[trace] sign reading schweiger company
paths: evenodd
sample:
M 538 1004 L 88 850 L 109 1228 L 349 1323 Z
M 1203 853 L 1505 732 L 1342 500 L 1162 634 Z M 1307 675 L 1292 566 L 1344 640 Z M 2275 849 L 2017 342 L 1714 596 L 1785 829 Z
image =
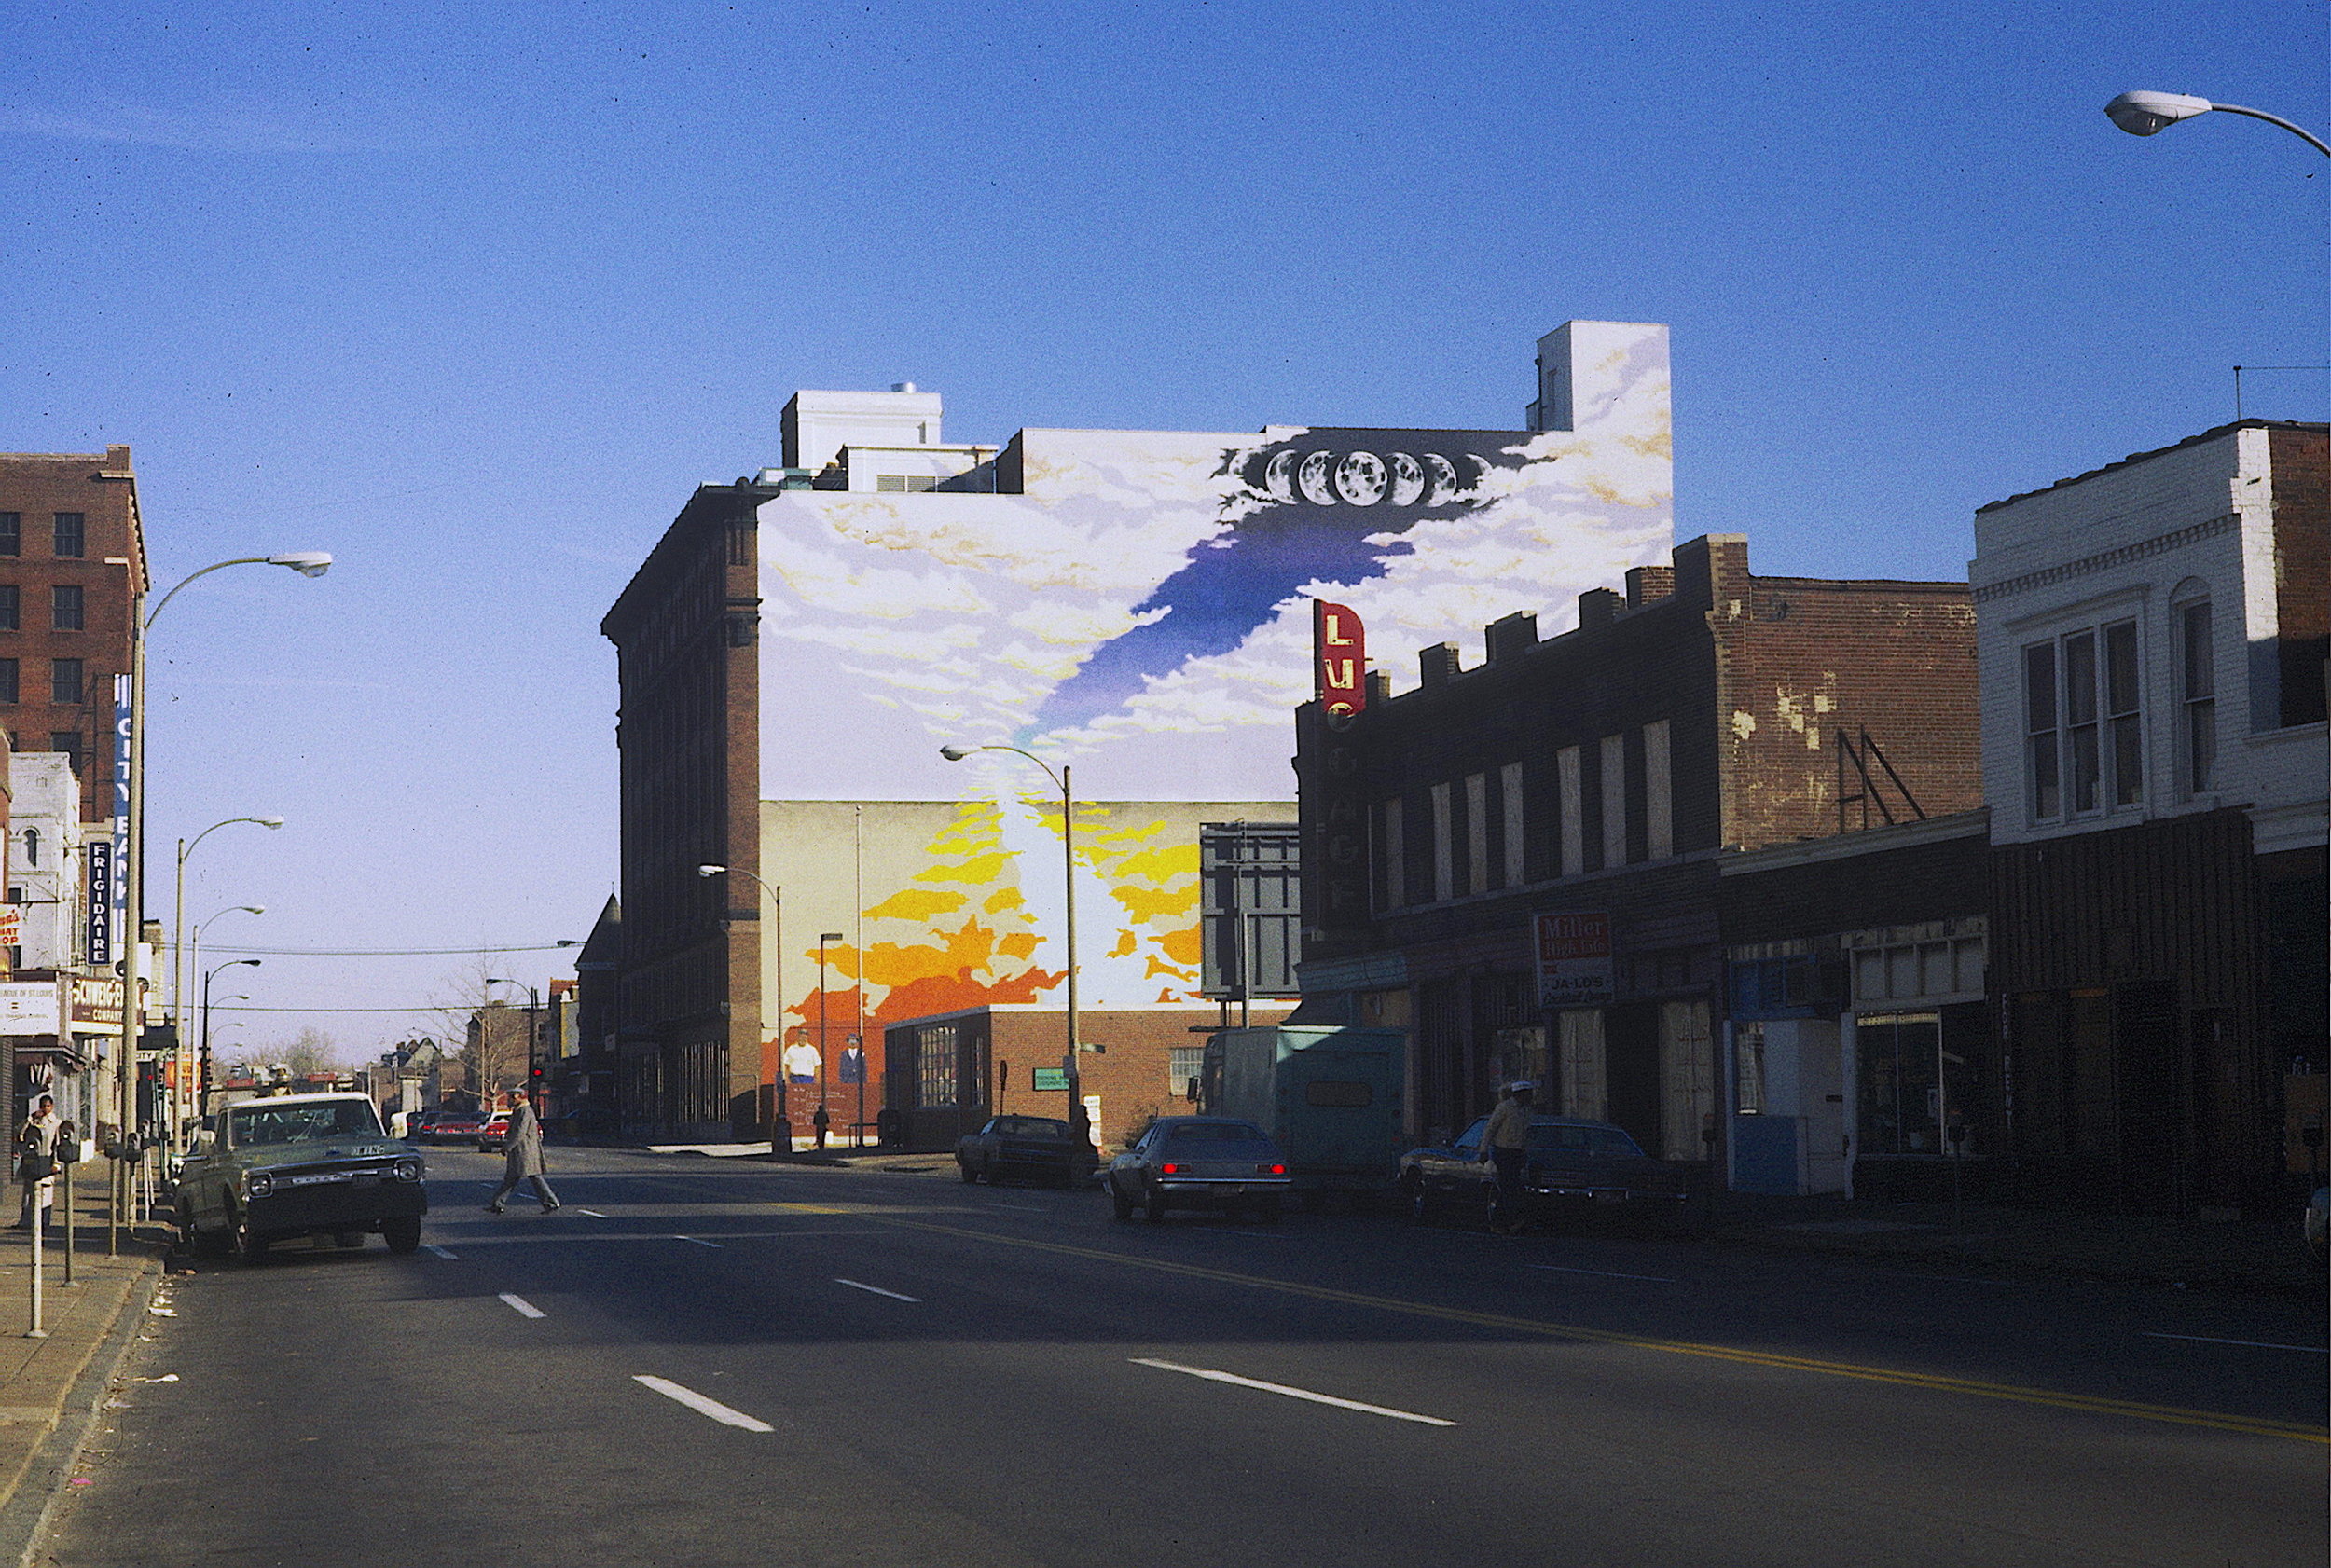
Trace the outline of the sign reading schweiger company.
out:
M 1540 1008 L 1555 1008 L 1609 1001 L 1614 990 L 1610 915 L 1606 912 L 1541 914 L 1534 917 L 1534 944 Z

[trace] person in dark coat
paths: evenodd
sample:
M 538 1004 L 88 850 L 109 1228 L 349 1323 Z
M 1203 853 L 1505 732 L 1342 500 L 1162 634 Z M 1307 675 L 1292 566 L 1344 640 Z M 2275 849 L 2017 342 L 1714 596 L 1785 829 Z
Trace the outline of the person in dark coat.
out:
M 562 1206 L 544 1176 L 542 1127 L 527 1095 L 513 1093 L 505 1146 L 504 1182 L 485 1206 L 488 1213 L 503 1214 L 505 1201 L 522 1181 L 531 1181 L 545 1215 Z

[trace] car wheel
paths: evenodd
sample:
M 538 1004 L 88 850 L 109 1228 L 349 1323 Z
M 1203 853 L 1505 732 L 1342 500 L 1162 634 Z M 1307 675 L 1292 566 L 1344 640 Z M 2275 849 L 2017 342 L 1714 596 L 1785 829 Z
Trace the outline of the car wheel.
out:
M 1133 1218 L 1134 1207 L 1133 1202 L 1113 1180 L 1109 1183 L 1113 1217 L 1119 1222 L 1128 1222 Z
M 382 1233 L 390 1250 L 396 1254 L 410 1254 L 419 1249 L 421 1234 L 421 1219 L 418 1217 L 404 1217 L 383 1220 Z
M 978 1175 L 968 1162 L 959 1160 L 959 1179 L 965 1184 L 976 1184 Z
M 1145 1219 L 1152 1224 L 1163 1223 L 1166 1217 L 1166 1205 L 1161 1191 L 1152 1190 L 1146 1196 L 1144 1205 Z
M 1433 1217 L 1429 1197 L 1424 1181 L 1413 1177 L 1403 1183 L 1401 1194 L 1403 1213 L 1412 1224 L 1421 1226 L 1429 1224 Z

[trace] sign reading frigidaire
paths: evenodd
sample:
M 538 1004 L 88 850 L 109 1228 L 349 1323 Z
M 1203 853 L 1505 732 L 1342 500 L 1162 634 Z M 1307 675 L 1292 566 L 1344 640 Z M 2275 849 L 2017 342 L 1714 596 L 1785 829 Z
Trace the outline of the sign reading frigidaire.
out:
M 87 914 L 85 935 L 86 961 L 91 965 L 108 965 L 113 962 L 112 937 L 115 895 L 113 842 L 98 838 L 86 845 Z

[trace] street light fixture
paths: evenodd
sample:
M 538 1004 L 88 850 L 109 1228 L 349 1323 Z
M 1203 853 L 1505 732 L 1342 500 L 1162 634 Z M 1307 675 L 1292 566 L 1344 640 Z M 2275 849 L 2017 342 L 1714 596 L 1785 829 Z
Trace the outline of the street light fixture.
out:
M 208 926 L 217 919 L 233 913 L 266 914 L 265 906 L 252 905 L 229 906 L 197 923 L 187 954 L 189 975 L 200 971 L 200 956 L 203 934 L 207 931 Z M 209 1032 L 208 1011 L 206 1004 L 202 1026 L 203 1038 L 206 1043 Z M 197 1106 L 201 1107 L 202 1102 L 198 1097 Z M 198 1108 L 198 1116 L 206 1112 Z M 207 1089 L 207 1081 L 200 1086 Z
M 2103 110 L 2117 127 L 2133 135 L 2151 136 L 2175 123 L 2214 110 L 2263 120 L 2291 131 L 2324 154 L 2331 157 L 2331 146 L 2297 124 L 2267 112 L 2188 95 L 2147 90 L 2131 90 L 2116 96 Z
M 177 846 L 175 899 L 172 928 L 170 990 L 172 1019 L 179 1033 L 181 1052 L 185 1046 L 186 983 L 192 971 L 186 945 L 185 899 L 186 861 L 195 849 L 210 833 L 228 825 L 250 823 L 274 830 L 280 829 L 285 820 L 280 816 L 230 818 L 213 824 L 189 841 L 181 837 Z
M 941 747 L 941 756 L 951 762 L 959 762 L 981 750 L 1008 751 L 1040 766 L 1060 791 L 1063 805 L 1064 889 L 1064 929 L 1066 958 L 1066 1049 L 1063 1059 L 1071 1135 L 1091 1143 L 1091 1130 L 1085 1116 L 1078 1059 L 1078 970 L 1075 914 L 1075 861 L 1073 830 L 1074 801 L 1070 765 L 1064 762 L 1056 771 L 1041 757 L 1016 747 L 1000 744 L 971 746 L 949 744 Z
M 204 973 L 203 977 L 200 1054 L 198 1089 L 198 1106 L 202 1114 L 207 1114 L 211 1090 L 212 1066 L 211 1045 L 212 1004 L 211 989 L 216 974 L 231 967 L 261 967 L 262 959 L 243 958 L 227 962 Z
M 787 1075 L 782 1059 L 784 1030 L 784 966 L 782 887 L 769 884 L 752 872 L 718 863 L 700 863 L 696 873 L 703 880 L 732 873 L 749 878 L 769 900 L 773 910 L 772 935 L 776 967 L 771 984 L 778 1000 L 778 1029 L 779 1059 L 776 1073 L 774 1120 L 771 1128 L 772 1153 L 790 1153 L 791 1128 L 789 1116 Z
M 323 576 L 333 561 L 325 552 L 299 551 L 257 557 L 235 557 L 212 563 L 184 577 L 147 610 L 132 567 L 131 665 L 130 698 L 128 777 L 117 779 L 119 801 L 119 833 L 126 851 L 117 873 L 124 920 L 122 1018 L 117 1078 L 117 1106 L 126 1135 L 134 1104 L 137 1047 L 144 1011 L 140 995 L 143 877 L 142 842 L 145 810 L 145 732 L 148 640 L 152 624 L 174 596 L 199 578 L 227 568 L 246 564 L 279 565 L 310 578 Z M 108 1256 L 117 1256 L 118 1231 L 126 1214 L 130 1193 L 127 1161 L 115 1175 L 108 1217 Z

